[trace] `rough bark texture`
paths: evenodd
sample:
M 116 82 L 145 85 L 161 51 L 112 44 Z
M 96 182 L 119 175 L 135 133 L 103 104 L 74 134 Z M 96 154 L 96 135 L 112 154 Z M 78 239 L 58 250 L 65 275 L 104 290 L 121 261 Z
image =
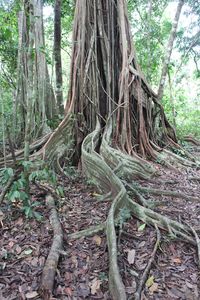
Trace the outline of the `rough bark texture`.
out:
M 62 0 L 57 0 L 55 1 L 54 14 L 54 54 L 55 66 L 56 86 L 55 92 L 56 100 L 59 110 L 59 112 L 62 116 L 64 112 L 63 99 L 63 93 L 62 89 L 63 85 L 62 74 L 62 69 L 61 50 L 61 8 Z
M 84 138 L 90 132 L 95 129 L 97 117 L 101 125 L 102 133 L 110 124 L 112 129 L 109 133 L 109 138 L 113 146 L 122 150 L 123 152 L 138 158 L 138 154 L 144 158 L 149 157 L 157 158 L 158 152 L 165 143 L 169 143 L 176 145 L 176 138 L 175 133 L 166 118 L 162 107 L 158 101 L 156 95 L 146 81 L 136 61 L 127 15 L 126 4 L 125 0 L 105 1 L 96 0 L 92 1 L 81 0 L 76 2 L 73 38 L 74 43 L 72 53 L 71 73 L 70 84 L 68 99 L 65 109 L 66 117 L 58 129 L 59 133 L 65 129 L 70 115 L 75 116 L 75 131 L 73 135 L 76 142 L 76 152 L 75 159 L 77 162 L 80 158 L 81 145 Z M 48 150 L 55 149 L 54 143 L 58 134 L 57 131 L 51 138 L 45 150 L 48 158 Z M 59 140 L 61 144 L 65 144 L 64 139 L 60 137 Z
M 67 104 L 65 108 L 65 118 L 48 140 L 40 153 L 44 159 L 61 169 L 61 157 L 71 159 L 72 155 L 77 163 L 81 158 L 83 172 L 94 181 L 105 199 L 110 199 L 112 204 L 106 222 L 106 232 L 109 256 L 109 286 L 113 300 L 126 300 L 127 296 L 118 265 L 118 252 L 116 238 L 116 220 L 120 213 L 120 209 L 126 207 L 131 211 L 134 216 L 144 222 L 168 231 L 175 236 L 181 237 L 191 243 L 196 244 L 190 228 L 159 214 L 144 206 L 145 202 L 134 186 L 132 187 L 133 199 L 129 198 L 126 187 L 132 184 L 136 178 L 149 179 L 156 174 L 155 169 L 147 162 L 146 158 L 158 159 L 164 164 L 168 166 L 172 164 L 191 166 L 195 164 L 168 151 L 165 146 L 177 146 L 175 132 L 167 120 L 162 107 L 156 95 L 146 81 L 137 63 L 129 26 L 125 0 L 77 0 L 74 24 L 70 86 Z M 54 262 L 58 260 L 58 252 L 55 258 Z M 100 230 L 101 226 L 93 230 Z M 53 287 L 51 283 L 49 290 Z M 142 205 L 138 204 L 138 199 Z
M 18 74 L 19 74 L 17 90 L 17 111 L 20 112 L 20 123 L 16 125 L 18 126 L 22 137 L 23 137 L 25 130 L 26 117 L 29 110 L 27 107 L 27 98 L 30 91 L 29 87 L 27 85 L 27 79 L 29 78 L 28 69 L 28 60 L 31 55 L 33 65 L 33 78 L 32 82 L 33 88 L 32 87 L 34 102 L 32 105 L 32 118 L 30 119 L 31 125 L 31 139 L 36 138 L 44 134 L 49 130 L 47 124 L 47 119 L 51 120 L 54 116 L 56 112 L 55 98 L 48 74 L 45 51 L 44 32 L 42 16 L 42 4 L 41 0 L 35 0 L 29 1 L 25 0 L 23 4 L 23 9 L 19 14 L 19 39 L 18 62 Z M 31 41 L 30 38 L 29 31 L 30 17 L 30 6 L 33 6 L 33 19 Z M 33 45 L 31 54 L 28 53 L 27 49 L 31 42 Z

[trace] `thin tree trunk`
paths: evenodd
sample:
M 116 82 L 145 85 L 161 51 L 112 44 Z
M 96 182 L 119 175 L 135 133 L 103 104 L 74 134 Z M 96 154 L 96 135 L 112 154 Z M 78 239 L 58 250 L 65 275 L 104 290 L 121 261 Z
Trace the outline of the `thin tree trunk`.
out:
M 64 111 L 63 100 L 63 93 L 62 88 L 63 84 L 62 75 L 62 69 L 61 50 L 61 8 L 62 0 L 55 0 L 54 17 L 54 51 L 55 67 L 56 85 L 55 96 L 56 94 L 56 99 L 60 114 L 63 115 Z
M 33 3 L 34 2 L 25 0 L 24 3 L 24 10 L 25 14 L 28 19 L 29 26 L 28 35 L 28 43 L 27 64 L 27 81 L 26 85 L 27 89 L 26 102 L 25 134 L 24 141 L 24 160 L 26 163 L 29 159 L 30 149 L 31 136 L 32 118 L 33 113 L 34 93 L 33 75 L 34 53 L 34 20 Z M 24 165 L 24 175 L 26 183 L 26 185 L 25 190 L 27 195 L 29 195 L 29 189 L 30 191 L 29 182 L 29 172 L 26 165 L 25 167 Z
M 176 113 L 174 103 L 173 90 L 171 78 L 169 68 L 168 70 L 168 74 L 169 86 L 170 94 L 170 98 L 172 113 L 173 123 L 174 129 L 176 132 Z
M 164 59 L 163 64 L 160 82 L 158 90 L 158 101 L 162 101 L 161 100 L 163 96 L 165 84 L 167 74 L 168 64 L 169 66 L 172 51 L 174 42 L 175 39 L 178 26 L 178 24 L 181 13 L 182 8 L 184 4 L 184 0 L 179 0 L 175 16 L 173 23 L 172 28 L 168 42 L 166 51 Z

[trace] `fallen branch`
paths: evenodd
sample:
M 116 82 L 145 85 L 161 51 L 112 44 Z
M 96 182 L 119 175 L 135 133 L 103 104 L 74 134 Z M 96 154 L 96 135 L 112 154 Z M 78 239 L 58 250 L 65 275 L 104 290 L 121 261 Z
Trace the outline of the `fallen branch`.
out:
M 48 256 L 43 270 L 41 284 L 40 289 L 40 293 L 44 300 L 48 300 L 51 298 L 53 289 L 55 276 L 59 259 L 60 253 L 62 249 L 63 245 L 63 234 L 61 226 L 56 209 L 55 202 L 51 195 L 47 195 L 46 200 L 47 207 L 48 207 L 50 211 L 50 215 L 49 219 L 53 229 L 54 234 L 53 239 L 52 245 Z

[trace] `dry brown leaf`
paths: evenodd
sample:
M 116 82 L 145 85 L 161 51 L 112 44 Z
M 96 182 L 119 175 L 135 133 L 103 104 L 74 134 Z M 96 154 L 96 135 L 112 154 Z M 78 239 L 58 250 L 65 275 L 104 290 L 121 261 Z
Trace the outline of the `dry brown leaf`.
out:
M 29 292 L 25 295 L 27 299 L 32 299 L 38 296 L 38 293 L 35 291 L 31 292 Z
M 91 294 L 94 295 L 95 295 L 98 290 L 99 290 L 101 283 L 102 282 L 98 279 L 96 278 L 95 277 L 91 283 L 91 288 L 90 286 L 91 290 Z
M 70 287 L 68 287 L 64 289 L 64 291 L 67 295 L 71 297 L 72 295 L 72 291 Z
M 181 264 L 182 262 L 180 258 L 173 258 L 172 261 L 177 264 Z
M 101 237 L 97 235 L 96 234 L 93 238 L 93 240 L 99 247 L 101 244 Z
M 158 290 L 158 284 L 154 282 L 152 286 L 149 288 L 149 292 L 152 294 Z
M 18 245 L 17 245 L 15 250 L 17 254 L 20 254 L 22 250 L 22 248 Z
M 136 252 L 135 249 L 131 249 L 133 250 L 128 251 L 128 259 L 127 257 L 129 264 L 133 264 L 135 260 L 135 256 Z

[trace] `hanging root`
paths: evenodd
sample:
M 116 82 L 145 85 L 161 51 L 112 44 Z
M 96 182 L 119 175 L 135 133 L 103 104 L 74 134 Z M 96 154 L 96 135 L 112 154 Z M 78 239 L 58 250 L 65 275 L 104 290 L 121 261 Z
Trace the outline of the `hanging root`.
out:
M 52 297 L 52 293 L 54 284 L 54 280 L 57 269 L 58 261 L 59 261 L 60 251 L 62 250 L 63 244 L 63 234 L 60 222 L 58 218 L 58 217 L 54 200 L 49 194 L 46 198 L 46 204 L 50 211 L 50 222 L 52 226 L 54 234 L 53 239 L 52 245 L 48 256 L 43 270 L 41 284 L 40 289 L 40 293 L 44 300 L 48 300 Z
M 155 259 L 156 253 L 158 249 L 161 239 L 161 235 L 159 230 L 157 226 L 155 225 L 157 235 L 157 239 L 152 253 L 147 265 L 141 278 L 139 282 L 139 284 L 136 292 L 134 296 L 135 296 L 134 300 L 139 300 L 141 299 L 141 295 L 143 287 L 146 281 L 151 268 L 152 264 Z
M 155 212 L 152 210 L 137 203 L 128 197 L 127 192 L 124 185 L 120 179 L 107 163 L 106 155 L 105 154 L 108 148 L 107 144 L 102 144 L 100 151 L 104 156 L 97 153 L 95 150 L 98 144 L 100 133 L 100 126 L 98 124 L 95 130 L 86 137 L 82 145 L 82 160 L 83 168 L 89 177 L 95 178 L 96 184 L 104 194 L 110 195 L 110 200 L 113 201 L 109 212 L 106 224 L 106 231 L 109 255 L 109 285 L 113 300 L 123 300 L 127 299 L 124 285 L 120 273 L 117 261 L 117 247 L 115 227 L 116 226 L 115 221 L 116 220 L 121 208 L 126 207 L 130 210 L 135 217 L 147 224 L 154 226 L 154 227 L 163 229 L 170 233 L 175 238 L 180 238 L 196 246 L 197 242 L 192 236 L 193 233 L 190 227 L 182 224 L 160 214 Z M 137 199 L 140 195 L 138 191 L 134 193 L 134 198 Z M 158 245 L 157 241 L 154 251 L 156 252 Z M 157 233 L 158 242 L 160 238 Z M 104 145 L 107 148 L 104 152 Z M 126 172 L 125 167 L 123 172 Z

